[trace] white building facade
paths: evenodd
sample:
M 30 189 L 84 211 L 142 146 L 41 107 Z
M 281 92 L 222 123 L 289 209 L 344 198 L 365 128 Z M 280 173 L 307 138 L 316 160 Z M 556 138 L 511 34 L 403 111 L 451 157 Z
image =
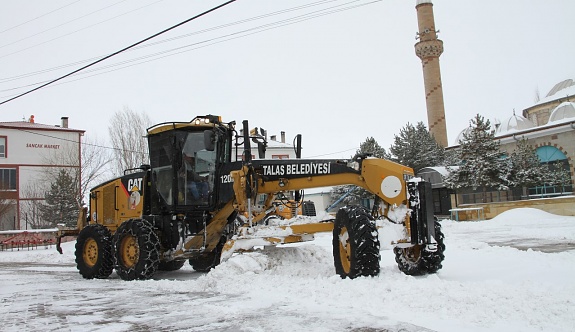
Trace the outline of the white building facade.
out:
M 295 146 L 289 143 L 286 143 L 286 134 L 283 130 L 279 139 L 278 139 L 277 135 L 271 135 L 268 140 L 267 134 L 262 134 L 257 127 L 249 134 L 253 137 L 258 137 L 266 140 L 267 144 L 265 154 L 265 158 L 259 158 L 258 147 L 257 143 L 251 143 L 252 155 L 252 159 L 295 159 L 296 157 Z M 236 160 L 242 160 L 243 156 L 243 146 L 236 148 Z M 243 130 L 240 130 L 240 135 L 243 135 Z
M 84 131 L 68 128 L 68 117 L 63 117 L 60 125 L 48 125 L 35 123 L 33 115 L 28 121 L 10 122 L 0 122 L 0 230 L 29 229 L 38 224 L 38 204 L 44 203 L 44 194 L 49 189 L 55 173 L 61 169 L 65 169 L 80 175 L 81 165 L 81 141 Z

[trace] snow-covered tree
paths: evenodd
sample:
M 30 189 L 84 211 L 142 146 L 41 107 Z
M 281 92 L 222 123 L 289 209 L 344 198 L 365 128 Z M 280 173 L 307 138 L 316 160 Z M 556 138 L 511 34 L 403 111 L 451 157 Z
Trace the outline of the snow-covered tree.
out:
M 446 156 L 445 151 L 436 141 L 427 129 L 423 122 L 418 122 L 415 127 L 409 123 L 401 129 L 399 135 L 394 135 L 394 144 L 389 148 L 392 155 L 392 160 L 404 165 L 411 167 L 416 172 L 425 167 L 445 165 Z
M 458 168 L 449 168 L 450 174 L 443 180 L 446 186 L 453 189 L 462 188 L 483 189 L 484 197 L 488 187 L 495 188 L 499 190 L 503 190 L 507 189 L 508 180 L 504 171 L 505 167 L 505 161 L 499 147 L 499 141 L 494 139 L 494 132 L 491 128 L 490 122 L 478 114 L 470 122 L 470 130 L 464 133 L 460 146 L 461 163 Z
M 361 143 L 359 148 L 356 152 L 356 155 L 363 154 L 369 154 L 376 158 L 387 159 L 391 158 L 389 154 L 385 149 L 381 147 L 373 137 L 369 137 L 362 143 Z
M 563 161 L 556 161 L 545 165 L 547 170 L 544 180 L 547 185 L 561 187 L 561 191 L 563 191 L 565 187 L 571 186 L 571 177 L 569 172 L 564 166 Z
M 61 150 L 56 153 L 51 153 L 42 158 L 45 165 L 63 165 L 76 166 L 69 168 L 69 175 L 75 179 L 77 187 L 79 186 L 82 197 L 86 197 L 91 187 L 103 180 L 112 177 L 107 167 L 112 161 L 112 156 L 103 146 L 102 142 L 85 135 L 81 147 L 80 161 L 78 158 L 78 146 L 70 146 L 64 150 Z M 60 169 L 56 167 L 46 167 L 38 177 L 36 182 L 45 183 L 47 185 L 53 181 L 53 179 L 59 177 Z M 42 193 L 45 190 L 35 190 Z M 32 194 L 34 191 L 27 190 Z M 28 196 L 35 197 L 38 195 Z
M 523 139 L 518 142 L 517 146 L 509 158 L 508 174 L 507 178 L 509 187 L 519 187 L 523 188 L 523 195 L 527 195 L 527 188 L 532 186 L 543 185 L 548 173 L 548 168 L 544 165 L 542 165 L 536 153 L 535 148 L 530 145 L 526 139 Z
M 69 226 L 75 226 L 77 219 L 79 208 L 79 203 L 81 199 L 77 181 L 66 170 L 61 169 L 56 179 L 52 182 L 50 190 L 45 195 L 45 204 L 40 206 L 39 210 L 45 225 L 54 226 L 59 223 L 63 223 Z
M 335 186 L 330 193 L 332 199 L 332 203 L 336 201 L 345 195 L 346 195 L 342 202 L 345 204 L 359 204 L 364 200 L 371 199 L 375 196 L 362 188 L 352 185 Z M 390 155 L 385 149 L 381 147 L 373 137 L 368 137 L 360 146 L 358 150 L 356 150 L 356 156 L 368 154 L 374 157 L 384 159 L 390 159 Z

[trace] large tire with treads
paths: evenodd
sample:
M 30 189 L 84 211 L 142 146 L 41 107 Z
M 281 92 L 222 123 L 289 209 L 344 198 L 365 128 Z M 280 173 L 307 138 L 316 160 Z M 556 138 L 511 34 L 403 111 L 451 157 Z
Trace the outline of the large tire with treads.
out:
M 435 273 L 442 268 L 442 262 L 444 259 L 445 244 L 444 243 L 444 235 L 441 230 L 441 226 L 439 222 L 435 221 L 435 239 L 437 243 L 437 250 L 433 252 L 425 250 L 423 245 L 417 245 L 406 248 L 395 247 L 394 250 L 398 267 L 401 271 L 408 275 L 422 275 Z
M 161 248 L 159 239 L 152 226 L 148 221 L 140 219 L 131 219 L 122 223 L 114 235 L 114 248 L 115 268 L 118 275 L 124 280 L 143 280 L 151 278 L 159 268 L 159 256 Z
M 380 270 L 380 246 L 377 229 L 374 221 L 367 209 L 360 206 L 344 207 L 338 211 L 334 224 L 333 235 L 333 251 L 335 270 L 342 278 L 349 278 L 351 279 L 362 276 L 375 276 L 379 274 Z
M 110 231 L 104 226 L 97 224 L 93 224 L 83 228 L 78 235 L 75 247 L 75 252 L 77 268 L 82 276 L 87 279 L 94 279 L 92 278 L 104 279 L 109 277 L 113 270 L 112 241 L 112 237 Z

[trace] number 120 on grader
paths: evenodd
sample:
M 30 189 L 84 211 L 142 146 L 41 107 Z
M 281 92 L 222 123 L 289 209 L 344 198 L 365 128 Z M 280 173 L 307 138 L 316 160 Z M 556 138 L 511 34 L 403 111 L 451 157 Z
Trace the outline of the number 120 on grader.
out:
M 251 142 L 255 143 L 261 158 L 265 155 L 266 138 L 250 136 L 248 122 L 243 120 L 243 130 L 238 134 L 234 122 L 224 123 L 219 116 L 206 115 L 194 118 L 191 122 L 172 122 L 155 125 L 147 130 L 150 163 L 93 188 L 90 193 L 89 211 L 81 210 L 76 229 L 60 229 L 58 236 L 58 251 L 61 238 L 67 235 L 77 235 L 75 256 L 78 270 L 84 278 L 108 278 L 114 270 L 124 280 L 149 279 L 159 270 L 167 271 L 180 269 L 187 261 L 197 271 L 208 271 L 235 252 L 263 245 L 275 245 L 312 240 L 316 232 L 332 232 L 335 271 L 343 278 L 379 275 L 380 245 L 375 220 L 382 217 L 405 226 L 405 238 L 396 240 L 394 251 L 399 269 L 410 276 L 437 272 L 441 268 L 445 249 L 441 229 L 434 217 L 430 184 L 415 178 L 412 169 L 387 160 L 361 156 L 348 160 L 278 160 L 252 159 Z M 347 206 L 340 209 L 333 221 L 283 226 L 266 225 L 269 215 L 275 212 L 275 198 L 292 191 L 345 184 L 360 186 L 375 195 L 377 207 L 370 211 L 360 206 Z

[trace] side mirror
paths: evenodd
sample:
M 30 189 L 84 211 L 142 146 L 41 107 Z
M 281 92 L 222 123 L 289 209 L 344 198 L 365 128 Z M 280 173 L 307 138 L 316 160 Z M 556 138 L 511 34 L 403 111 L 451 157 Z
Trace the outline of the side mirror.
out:
M 204 146 L 207 151 L 214 151 L 215 149 L 216 136 L 213 130 L 205 130 L 204 133 Z

